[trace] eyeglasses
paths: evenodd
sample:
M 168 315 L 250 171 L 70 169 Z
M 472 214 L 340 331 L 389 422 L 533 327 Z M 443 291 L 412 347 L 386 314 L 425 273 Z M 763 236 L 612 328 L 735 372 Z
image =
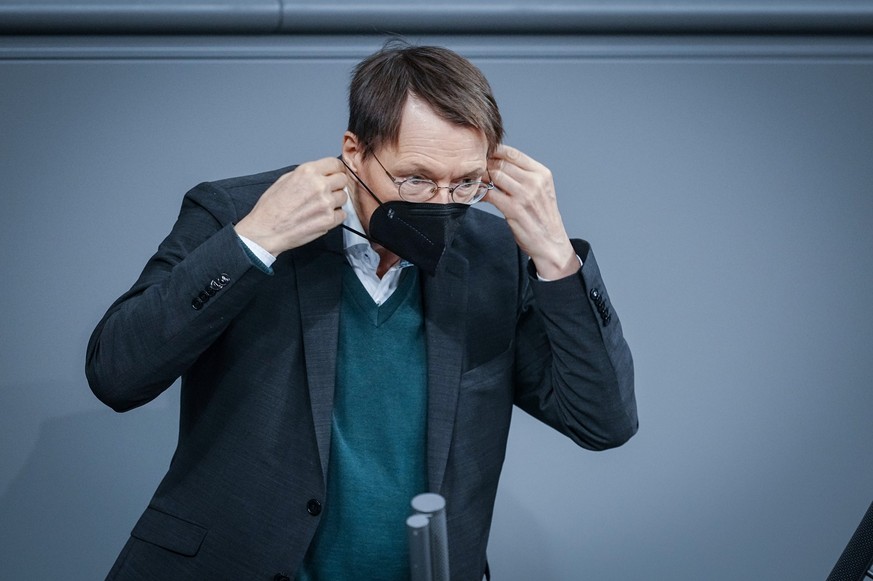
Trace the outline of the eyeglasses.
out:
M 373 154 L 374 158 L 386 174 L 398 188 L 398 193 L 402 200 L 413 202 L 427 202 L 435 197 L 438 190 L 447 189 L 451 200 L 456 203 L 471 205 L 480 201 L 494 187 L 493 180 L 487 183 L 480 181 L 466 180 L 453 186 L 439 186 L 433 181 L 428 179 L 413 177 L 401 180 L 395 177 L 388 171 L 377 157 Z

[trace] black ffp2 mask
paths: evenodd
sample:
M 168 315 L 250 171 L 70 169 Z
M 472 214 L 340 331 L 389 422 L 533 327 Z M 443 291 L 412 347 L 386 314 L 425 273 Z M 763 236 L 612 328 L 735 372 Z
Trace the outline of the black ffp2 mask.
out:
M 446 204 L 430 203 L 416 203 L 404 201 L 391 201 L 380 204 L 374 211 L 369 221 L 369 232 L 371 239 L 433 276 L 441 258 L 444 254 L 469 206 L 465 204 L 455 203 Z

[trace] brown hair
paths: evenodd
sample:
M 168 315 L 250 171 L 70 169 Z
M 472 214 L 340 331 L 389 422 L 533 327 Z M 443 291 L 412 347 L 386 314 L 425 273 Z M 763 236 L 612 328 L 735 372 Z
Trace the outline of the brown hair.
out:
M 441 117 L 456 124 L 480 130 L 485 134 L 489 155 L 503 139 L 504 132 L 500 113 L 488 82 L 480 70 L 467 59 L 448 49 L 434 46 L 412 46 L 402 41 L 392 40 L 385 44 L 382 49 L 362 61 L 355 67 L 349 89 L 349 117 L 348 130 L 356 135 L 363 148 L 365 157 L 384 145 L 396 145 L 399 135 L 401 116 L 407 97 L 411 94 L 424 101 Z

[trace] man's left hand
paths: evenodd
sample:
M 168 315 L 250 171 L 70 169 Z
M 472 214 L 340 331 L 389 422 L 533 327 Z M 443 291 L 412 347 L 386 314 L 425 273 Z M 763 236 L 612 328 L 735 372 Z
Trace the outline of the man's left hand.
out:
M 489 159 L 490 174 L 496 188 L 491 190 L 484 199 L 494 205 L 504 215 L 518 245 L 533 261 L 539 275 L 545 279 L 554 280 L 573 274 L 579 270 L 579 261 L 571 244 L 558 209 L 553 177 L 548 168 L 513 147 L 500 144 Z

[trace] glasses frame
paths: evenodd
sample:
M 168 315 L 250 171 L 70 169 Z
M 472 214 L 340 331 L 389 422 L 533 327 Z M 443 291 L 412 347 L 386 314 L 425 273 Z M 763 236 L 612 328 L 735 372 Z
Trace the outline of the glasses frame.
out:
M 451 186 L 439 186 L 433 180 L 422 178 L 411 178 L 401 179 L 397 178 L 390 173 L 374 153 L 372 155 L 385 173 L 397 188 L 399 197 L 407 202 L 418 203 L 426 203 L 436 197 L 438 190 L 447 189 L 452 202 L 468 205 L 472 205 L 477 203 L 482 200 L 487 193 L 495 187 L 489 171 L 487 169 L 489 181 L 487 182 L 482 181 L 462 183 Z M 430 197 L 423 200 L 409 200 L 404 197 L 401 192 L 402 185 L 411 179 L 415 179 L 432 183 L 433 187 Z M 454 199 L 454 191 L 458 188 L 464 185 L 471 185 L 471 183 L 477 183 L 485 187 L 485 191 L 479 196 L 468 202 L 462 201 L 459 202 Z

